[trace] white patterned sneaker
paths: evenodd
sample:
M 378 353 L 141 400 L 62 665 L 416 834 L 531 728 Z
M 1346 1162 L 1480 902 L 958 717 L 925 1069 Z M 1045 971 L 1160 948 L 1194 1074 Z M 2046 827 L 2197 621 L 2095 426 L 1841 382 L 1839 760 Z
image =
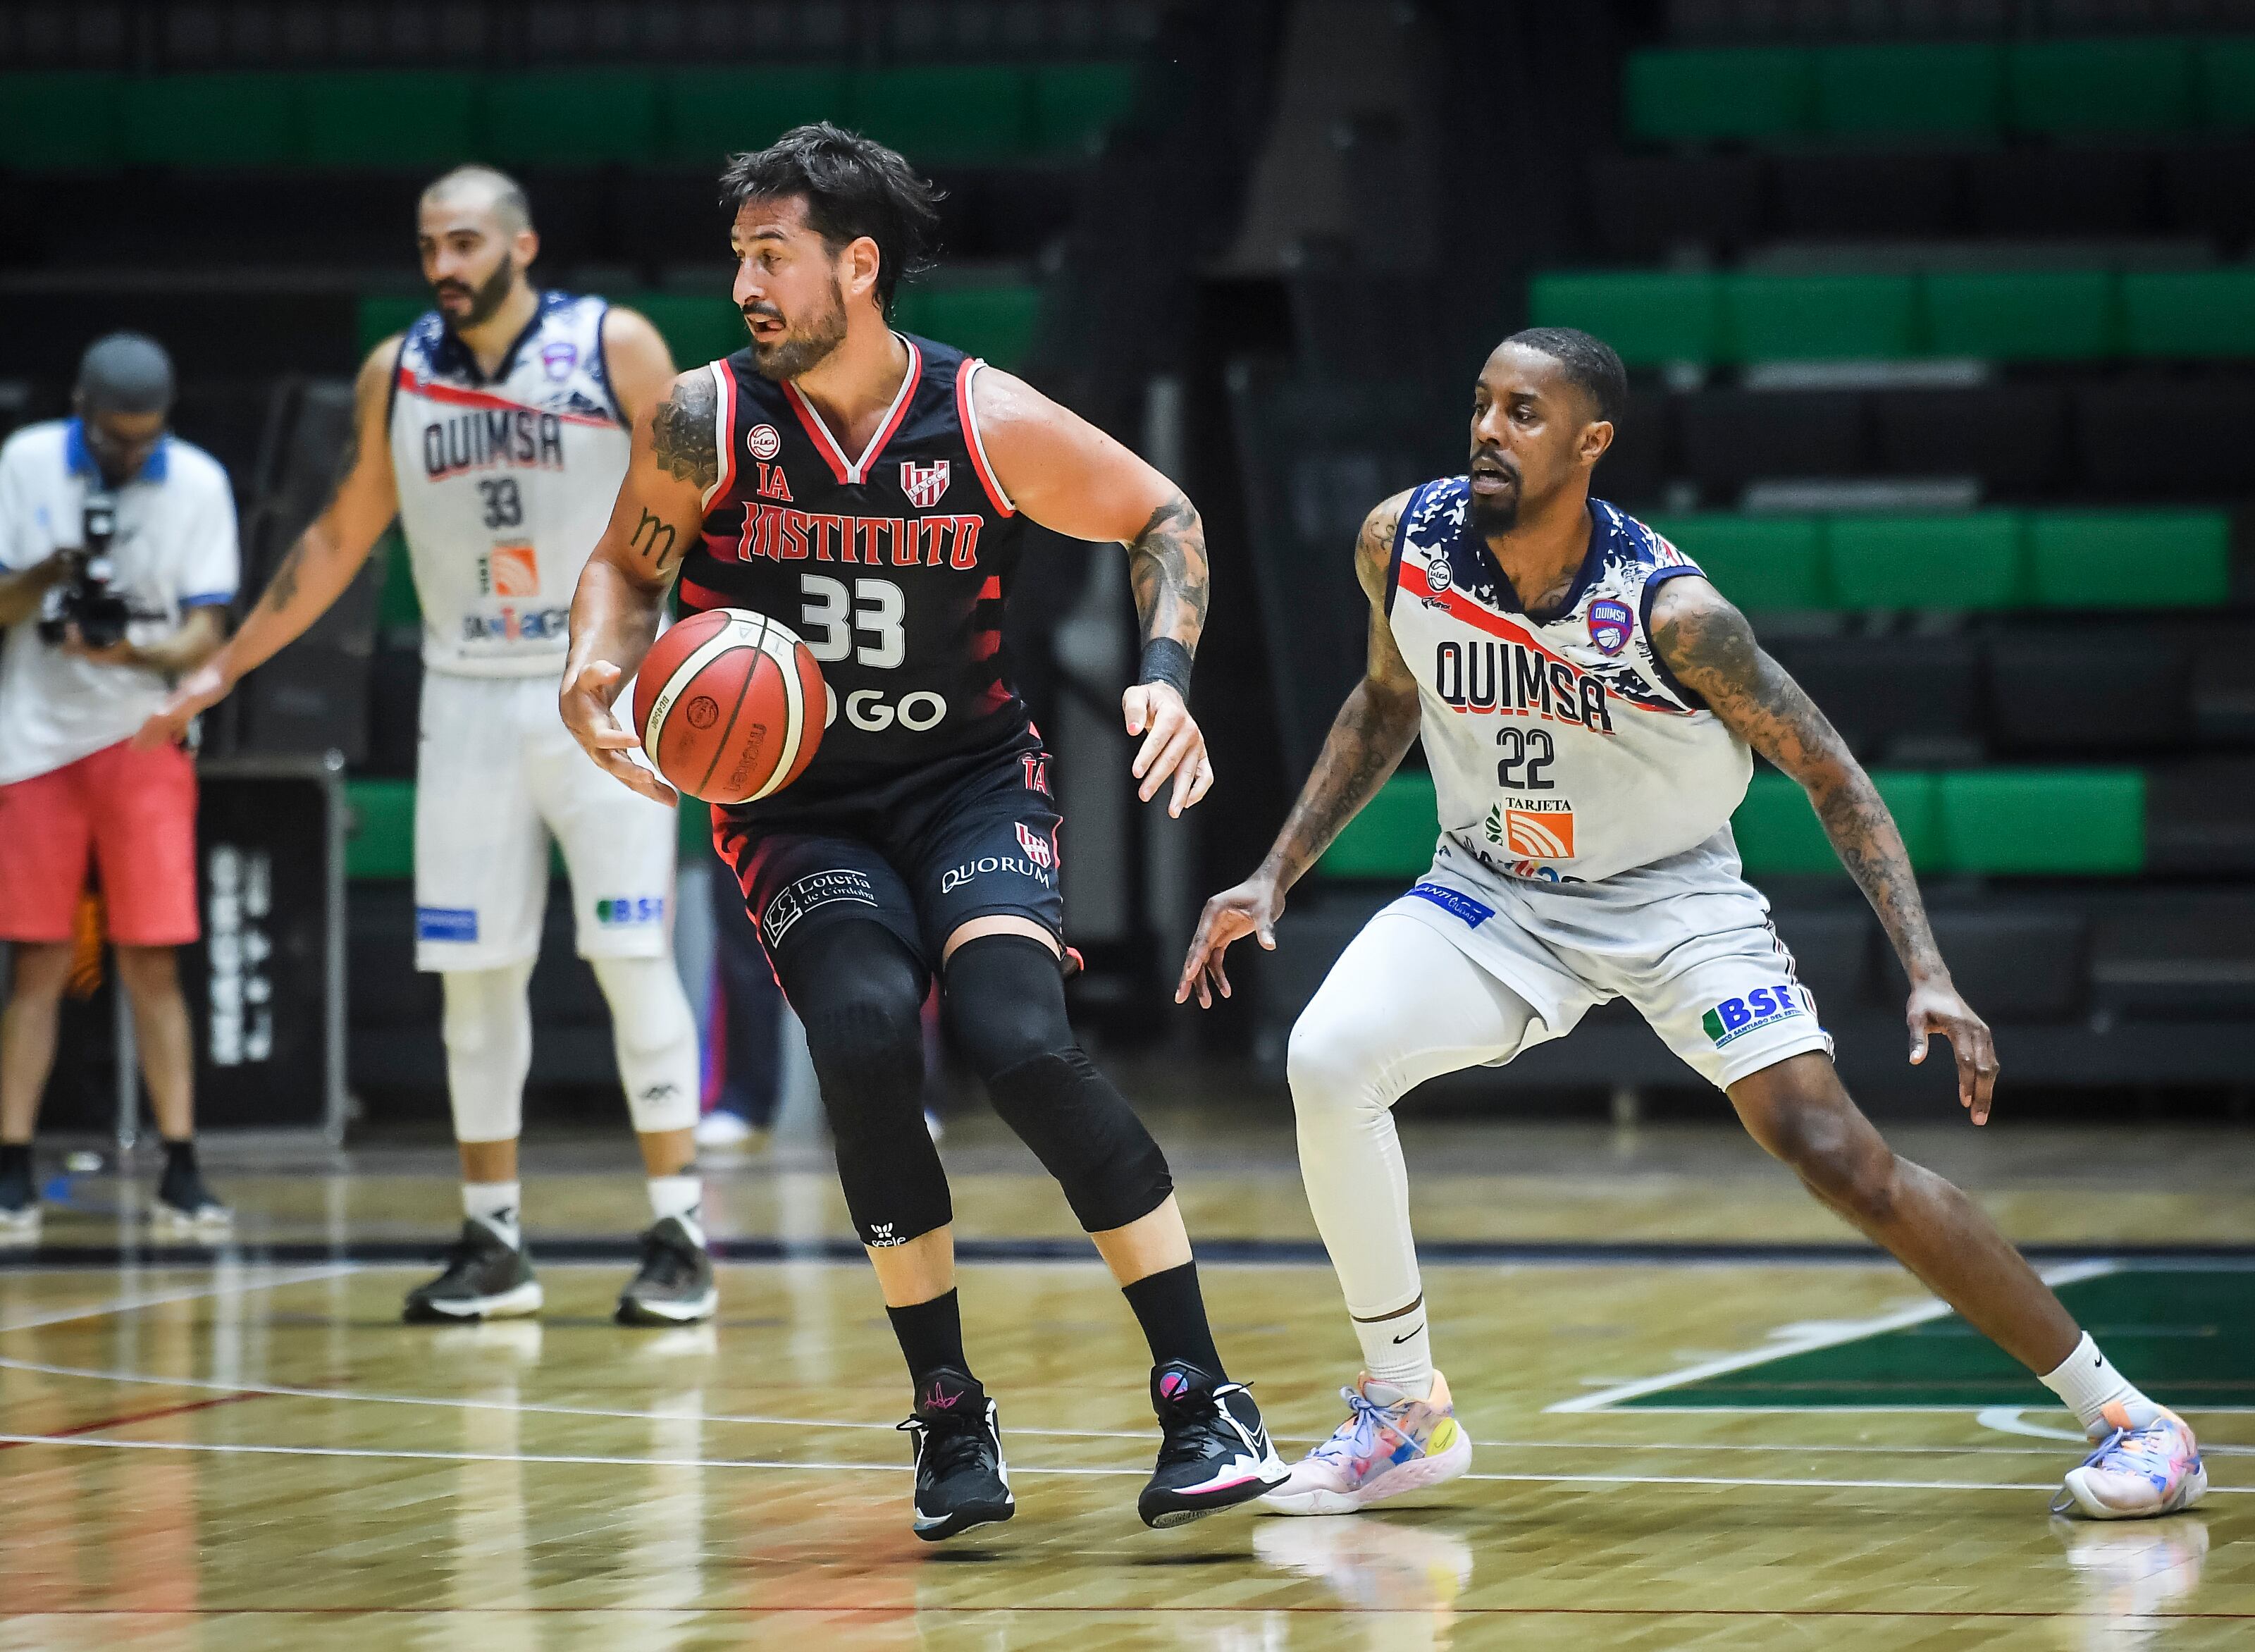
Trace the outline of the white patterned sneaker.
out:
M 2117 1402 L 2107 1405 L 2102 1417 L 2111 1430 L 2082 1466 L 2069 1472 L 2050 1508 L 2054 1514 L 2074 1512 L 2098 1521 L 2165 1516 L 2197 1504 L 2209 1487 L 2195 1438 L 2188 1425 L 2166 1408 L 2147 1404 L 2130 1406 Z
M 1455 1417 L 1446 1380 L 1437 1371 L 1431 1397 L 1422 1401 L 1401 1396 L 1362 1374 L 1354 1387 L 1340 1390 L 1350 1408 L 1348 1417 L 1331 1436 L 1294 1467 L 1285 1483 L 1261 1500 L 1270 1508 L 1297 1515 L 1351 1513 L 1385 1500 L 1444 1483 L 1468 1471 L 1472 1442 Z

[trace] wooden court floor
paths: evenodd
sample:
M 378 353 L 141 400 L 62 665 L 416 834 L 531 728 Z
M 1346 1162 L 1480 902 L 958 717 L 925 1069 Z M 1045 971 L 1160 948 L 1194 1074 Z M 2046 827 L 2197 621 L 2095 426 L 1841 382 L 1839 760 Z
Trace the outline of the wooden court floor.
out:
M 2060 1412 L 1891 1267 L 1873 1262 L 1727 1133 L 1430 1125 L 1408 1133 L 1421 1224 L 1445 1260 L 1430 1269 L 1437 1346 L 1478 1446 L 1473 1475 L 1407 1508 L 1312 1522 L 1236 1512 L 1168 1534 L 1144 1530 L 1131 1508 L 1155 1444 L 1134 1323 L 1015 1144 L 966 1128 L 945 1148 L 960 1189 L 968 1345 L 1001 1409 L 1021 1509 L 1015 1522 L 935 1549 L 908 1531 L 903 1380 L 871 1281 L 854 1258 L 818 1151 L 781 1151 L 712 1170 L 710 1210 L 727 1263 L 718 1325 L 651 1333 L 608 1323 L 639 1199 L 623 1139 L 551 1144 L 528 1157 L 527 1218 L 550 1300 L 540 1322 L 432 1329 L 397 1324 L 397 1300 L 453 1220 L 446 1156 L 432 1149 L 216 1160 L 213 1177 L 243 1213 L 236 1243 L 207 1255 L 137 1244 L 138 1181 L 91 1176 L 56 1187 L 44 1247 L 0 1261 L 0 1649 L 217 1647 L 963 1648 L 2216 1648 L 2255 1646 L 2255 1149 L 2251 1134 L 1913 1133 L 1905 1146 L 1966 1184 L 2038 1253 L 2089 1324 L 2202 1428 L 2215 1490 L 2202 1509 L 2163 1522 L 2103 1528 L 2048 1520 L 2045 1501 L 2078 1452 Z M 1288 1455 L 1329 1431 L 1356 1355 L 1292 1173 L 1289 1136 L 1273 1119 L 1235 1129 L 1170 1120 L 1161 1127 L 1206 1248 L 1205 1287 L 1234 1374 L 1250 1377 Z

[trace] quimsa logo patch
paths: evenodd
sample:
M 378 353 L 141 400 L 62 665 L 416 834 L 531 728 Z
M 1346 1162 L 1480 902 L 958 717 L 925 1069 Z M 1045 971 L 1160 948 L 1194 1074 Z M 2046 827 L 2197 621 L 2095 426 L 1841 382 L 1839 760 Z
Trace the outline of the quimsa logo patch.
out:
M 1807 1013 L 1789 987 L 1756 988 L 1741 997 L 1728 998 L 1704 1013 L 1702 1029 L 1718 1048 L 1725 1047 L 1744 1035 L 1781 1020 Z
M 1633 630 L 1633 616 L 1626 604 L 1615 599 L 1605 598 L 1591 602 L 1588 615 L 1588 629 L 1592 643 L 1609 657 L 1617 656 L 1622 651 Z

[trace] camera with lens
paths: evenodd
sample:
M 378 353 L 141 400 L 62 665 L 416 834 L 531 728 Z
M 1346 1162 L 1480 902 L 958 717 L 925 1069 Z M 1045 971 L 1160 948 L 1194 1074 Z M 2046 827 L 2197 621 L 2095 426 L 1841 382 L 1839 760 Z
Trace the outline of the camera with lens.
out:
M 116 500 L 107 492 L 89 491 L 83 504 L 81 545 L 57 552 L 65 560 L 65 577 L 47 594 L 37 628 L 39 636 L 48 644 L 60 644 L 74 624 L 87 647 L 100 650 L 123 641 L 133 613 L 126 597 L 112 588 L 117 574 L 109 549 L 116 529 Z

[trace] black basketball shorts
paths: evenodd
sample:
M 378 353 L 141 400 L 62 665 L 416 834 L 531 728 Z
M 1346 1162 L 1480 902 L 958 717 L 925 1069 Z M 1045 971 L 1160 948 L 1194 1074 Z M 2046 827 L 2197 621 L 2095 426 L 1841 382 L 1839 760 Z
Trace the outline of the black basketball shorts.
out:
M 893 932 L 933 972 L 938 972 L 948 938 L 969 920 L 997 914 L 1025 917 L 1063 942 L 1063 906 L 1059 885 L 1058 816 L 1048 788 L 1048 753 L 1036 748 L 997 754 L 962 772 L 919 785 L 912 775 L 885 789 L 885 795 L 848 808 L 811 810 L 798 818 L 756 825 L 719 823 L 715 839 L 737 873 L 752 917 L 772 961 L 808 934 L 840 921 L 875 921 Z

